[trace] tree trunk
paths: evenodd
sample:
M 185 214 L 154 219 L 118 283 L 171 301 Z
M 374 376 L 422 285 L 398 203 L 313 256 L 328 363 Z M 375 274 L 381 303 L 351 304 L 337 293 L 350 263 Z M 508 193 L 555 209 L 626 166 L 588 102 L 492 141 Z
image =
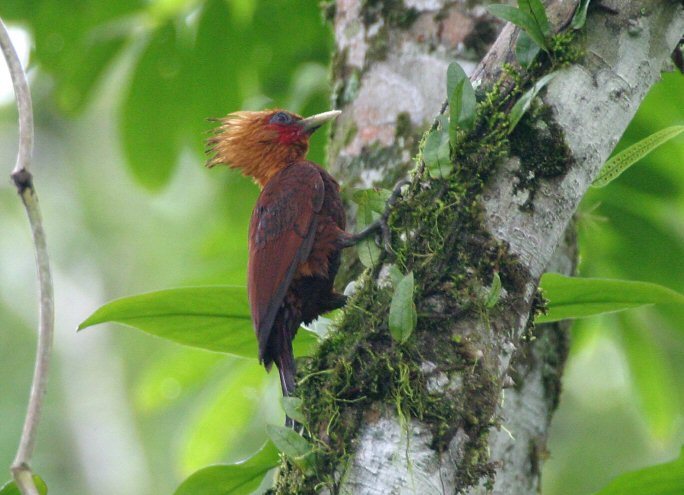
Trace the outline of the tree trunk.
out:
M 281 493 L 323 492 L 357 494 L 538 493 L 549 422 L 558 402 L 562 370 L 567 351 L 567 325 L 532 327 L 531 320 L 540 301 L 537 290 L 540 275 L 547 269 L 571 274 L 574 269 L 576 249 L 571 220 L 582 197 L 624 131 L 650 86 L 658 79 L 684 29 L 682 2 L 668 0 L 607 1 L 590 11 L 585 32 L 568 47 L 583 47 L 583 57 L 565 68 L 549 83 L 541 106 L 510 135 L 505 158 L 499 159 L 496 139 L 470 147 L 455 178 L 434 182 L 419 173 L 391 216 L 395 253 L 385 260 L 416 273 L 418 326 L 406 346 L 389 338 L 386 313 L 391 296 L 386 267 L 364 277 L 336 329 L 301 373 L 301 391 L 310 434 L 318 450 L 316 466 L 306 473 L 287 463 L 280 472 L 277 488 Z M 333 69 L 335 107 L 344 110 L 331 135 L 329 164 L 346 188 L 389 187 L 413 167 L 421 136 L 440 111 L 446 92 L 446 67 L 455 59 L 469 72 L 476 88 L 515 93 L 515 83 L 502 64 L 511 63 L 518 30 L 507 24 L 479 66 L 475 66 L 501 25 L 473 2 L 451 2 L 443 0 L 341 0 L 326 9 L 334 26 L 336 45 Z M 568 26 L 576 2 L 545 2 L 556 32 Z M 481 298 L 497 273 L 504 284 L 501 298 L 493 308 L 485 307 Z

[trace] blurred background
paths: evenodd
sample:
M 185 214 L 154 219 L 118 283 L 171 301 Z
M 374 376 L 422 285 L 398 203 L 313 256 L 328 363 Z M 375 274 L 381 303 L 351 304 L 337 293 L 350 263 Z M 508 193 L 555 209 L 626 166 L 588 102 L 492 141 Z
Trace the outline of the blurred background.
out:
M 333 39 L 316 2 L 308 0 L 120 0 L 112 3 L 89 0 L 3 0 L 0 11 L 28 71 L 33 93 L 36 124 L 35 174 L 53 263 L 57 312 L 54 365 L 34 465 L 55 494 L 170 494 L 185 477 L 206 464 L 238 460 L 256 450 L 264 440 L 263 424 L 282 422 L 276 374 L 266 375 L 257 363 L 178 346 L 119 326 L 101 326 L 76 333 L 77 325 L 104 302 L 127 295 L 183 285 L 245 283 L 247 223 L 257 191 L 251 183 L 228 169 L 203 169 L 203 142 L 211 125 L 204 119 L 238 109 L 282 106 L 304 115 L 329 109 L 327 76 Z M 549 439 L 550 456 L 543 471 L 544 495 L 592 494 L 618 473 L 675 458 L 684 439 L 684 310 L 663 305 L 575 323 L 561 402 Z M 589 191 L 580 211 L 581 275 L 650 280 L 684 292 L 684 135 L 658 149 L 605 189 Z M 0 182 L 0 470 L 11 463 L 22 427 L 33 363 L 37 314 L 32 246 L 24 212 L 8 177 L 14 162 L 17 138 L 16 113 L 9 75 L 0 61 L 0 161 L 8 179 Z M 666 126 L 684 123 L 684 75 L 670 73 L 652 90 L 619 145 L 618 150 Z M 324 162 L 325 133 L 314 136 L 312 160 Z

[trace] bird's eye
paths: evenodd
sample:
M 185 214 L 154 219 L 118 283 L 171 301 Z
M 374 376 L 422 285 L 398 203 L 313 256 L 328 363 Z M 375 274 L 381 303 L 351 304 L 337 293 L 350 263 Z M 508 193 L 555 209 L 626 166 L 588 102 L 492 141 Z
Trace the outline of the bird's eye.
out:
M 284 112 L 277 112 L 271 117 L 269 122 L 272 124 L 288 124 L 292 123 L 292 118 L 288 113 Z

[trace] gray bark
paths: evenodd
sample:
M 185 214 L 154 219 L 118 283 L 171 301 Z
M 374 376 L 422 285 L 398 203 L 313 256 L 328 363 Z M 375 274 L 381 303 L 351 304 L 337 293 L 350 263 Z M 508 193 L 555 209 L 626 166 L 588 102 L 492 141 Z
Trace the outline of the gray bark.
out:
M 487 228 L 495 238 L 508 244 L 526 271 L 526 282 L 520 294 L 505 294 L 516 299 L 515 311 L 492 313 L 488 329 L 480 319 L 462 318 L 453 321 L 454 334 L 474 337 L 476 359 L 496 379 L 498 402 L 488 437 L 489 449 L 477 463 L 490 465 L 494 482 L 483 473 L 480 483 L 468 488 L 468 493 L 537 493 L 547 431 L 558 398 L 563 362 L 567 345 L 562 327 L 543 328 L 534 342 L 522 340 L 540 275 L 553 263 L 558 271 L 570 272 L 574 268 L 573 240 L 563 243 L 564 233 L 584 193 L 624 131 L 650 86 L 657 81 L 684 29 L 684 9 L 679 1 L 605 1 L 618 12 L 593 11 L 587 22 L 586 57 L 579 63 L 563 70 L 550 84 L 542 100 L 552 109 L 552 118 L 560 127 L 574 164 L 564 176 L 541 181 L 532 212 L 521 208 L 528 195 L 514 190 L 515 174 L 521 164 L 515 156 L 505 162 L 483 194 Z M 337 105 L 344 111 L 333 132 L 330 150 L 333 171 L 346 186 L 361 187 L 390 184 L 410 167 L 420 136 L 439 111 L 445 92 L 445 74 L 448 61 L 456 59 L 467 69 L 474 70 L 473 81 L 485 84 L 497 78 L 503 61 L 510 60 L 516 30 L 508 25 L 483 63 L 476 68 L 473 60 L 483 55 L 469 37 L 472 32 L 488 33 L 494 24 L 480 7 L 466 8 L 465 3 L 440 0 L 404 0 L 401 13 L 369 9 L 370 2 L 338 0 L 334 21 L 337 49 L 334 71 Z M 403 427 L 395 411 L 384 407 L 381 414 L 361 427 L 349 465 L 340 467 L 341 493 L 356 494 L 453 493 L 463 488 L 459 481 L 470 439 L 465 430 L 459 428 L 446 452 L 438 453 L 430 447 L 430 428 L 415 419 Z M 451 394 L 454 401 L 467 401 L 461 376 L 442 372 L 431 363 L 425 362 L 423 368 L 431 387 Z M 567 21 L 574 2 L 558 1 L 551 6 L 556 24 Z M 401 22 L 407 8 L 411 8 L 411 22 Z M 514 388 L 502 388 L 512 381 Z

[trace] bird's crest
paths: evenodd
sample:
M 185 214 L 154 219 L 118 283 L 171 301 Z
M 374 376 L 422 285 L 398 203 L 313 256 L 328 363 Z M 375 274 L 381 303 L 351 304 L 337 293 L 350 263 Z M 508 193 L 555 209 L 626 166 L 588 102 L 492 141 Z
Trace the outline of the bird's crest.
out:
M 232 113 L 223 118 L 215 120 L 220 124 L 215 130 L 214 135 L 207 140 L 207 153 L 211 155 L 206 164 L 209 168 L 223 163 L 232 168 L 240 169 L 244 175 L 250 176 L 262 187 L 276 173 L 294 161 L 304 158 L 308 149 L 308 134 L 301 133 L 296 123 L 302 119 L 297 115 L 277 110 L 265 111 L 241 111 Z M 291 117 L 291 122 L 287 124 L 272 121 L 277 114 L 285 114 Z

